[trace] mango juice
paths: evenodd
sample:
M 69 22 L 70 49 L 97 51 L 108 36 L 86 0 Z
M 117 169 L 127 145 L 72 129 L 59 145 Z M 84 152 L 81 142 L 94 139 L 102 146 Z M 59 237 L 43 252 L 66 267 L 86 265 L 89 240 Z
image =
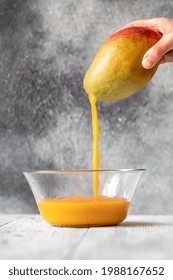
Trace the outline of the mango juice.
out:
M 99 196 L 99 163 L 99 127 L 97 109 L 96 103 L 97 101 L 94 95 L 89 94 L 89 101 L 91 106 L 92 120 L 92 132 L 93 136 L 92 151 L 93 180 L 93 196 L 79 196 L 59 197 L 55 198 L 45 199 L 38 203 L 38 207 L 41 214 L 47 222 L 55 226 L 78 227 L 102 226 L 115 225 L 121 222 L 126 218 L 130 202 L 124 198 L 118 197 Z
M 117 224 L 121 222 L 126 218 L 129 206 L 129 201 L 123 198 L 117 197 L 98 196 L 96 200 L 93 196 L 73 196 L 69 197 L 60 198 L 60 197 L 49 199 L 45 199 L 38 203 L 38 207 L 41 214 L 47 222 L 55 226 L 78 227 L 103 226 L 113 225 Z

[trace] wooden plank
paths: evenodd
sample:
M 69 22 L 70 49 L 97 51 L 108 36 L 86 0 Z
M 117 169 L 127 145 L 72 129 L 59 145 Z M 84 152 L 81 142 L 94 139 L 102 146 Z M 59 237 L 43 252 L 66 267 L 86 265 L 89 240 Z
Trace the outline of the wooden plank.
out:
M 116 227 L 103 227 L 86 229 L 64 228 L 52 227 L 43 221 L 43 219 L 38 215 L 0 215 L 0 259 L 173 259 L 173 216 L 129 216 L 125 222 Z
M 23 215 L 20 219 L 16 219 L 15 223 L 8 223 L 0 233 L 0 259 L 68 259 L 73 253 L 77 244 L 80 242 L 87 229 L 60 228 L 52 227 L 43 221 L 39 215 L 28 216 L 30 215 Z
M 8 224 L 15 221 L 15 220 L 20 218 L 22 216 L 20 215 L 10 215 L 4 214 L 6 215 L 2 214 L 4 215 L 0 215 L 0 230 Z
M 120 226 L 107 228 L 91 228 L 80 244 L 72 257 L 74 259 L 173 259 L 173 216 L 129 216 L 126 222 L 122 223 Z

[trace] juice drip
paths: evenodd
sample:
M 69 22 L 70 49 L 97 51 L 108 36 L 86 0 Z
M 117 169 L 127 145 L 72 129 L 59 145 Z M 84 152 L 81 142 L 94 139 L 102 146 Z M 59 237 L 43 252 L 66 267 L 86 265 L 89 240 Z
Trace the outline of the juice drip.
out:
M 99 147 L 98 143 L 99 137 L 99 130 L 98 117 L 96 103 L 97 100 L 96 99 L 94 95 L 89 94 L 89 101 L 91 105 L 92 121 L 92 131 L 93 135 L 92 150 L 92 164 L 94 172 L 93 175 L 93 189 L 94 197 L 98 197 L 99 183 L 99 172 L 98 174 L 99 166 Z

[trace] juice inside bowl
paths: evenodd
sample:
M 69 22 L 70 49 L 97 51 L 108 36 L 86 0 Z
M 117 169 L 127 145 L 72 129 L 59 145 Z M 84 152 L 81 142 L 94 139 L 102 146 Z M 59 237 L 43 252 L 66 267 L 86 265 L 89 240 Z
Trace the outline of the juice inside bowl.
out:
M 129 206 L 129 202 L 125 198 L 115 197 L 99 196 L 96 198 L 93 196 L 74 196 L 70 197 L 47 199 L 42 200 L 38 205 L 40 212 L 46 221 L 51 224 L 55 226 L 69 226 L 81 227 L 114 225 L 120 223 L 126 218 Z

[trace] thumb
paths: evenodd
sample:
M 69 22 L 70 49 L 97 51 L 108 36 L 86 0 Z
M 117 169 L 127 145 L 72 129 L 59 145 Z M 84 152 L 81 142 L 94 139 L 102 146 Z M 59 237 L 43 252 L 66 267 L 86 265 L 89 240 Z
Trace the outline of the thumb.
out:
M 165 35 L 151 48 L 146 52 L 143 58 L 142 63 L 142 64 L 145 69 L 149 69 L 153 67 L 160 61 L 164 54 L 168 52 L 168 51 L 172 49 L 173 45 L 172 39 L 169 35 Z

